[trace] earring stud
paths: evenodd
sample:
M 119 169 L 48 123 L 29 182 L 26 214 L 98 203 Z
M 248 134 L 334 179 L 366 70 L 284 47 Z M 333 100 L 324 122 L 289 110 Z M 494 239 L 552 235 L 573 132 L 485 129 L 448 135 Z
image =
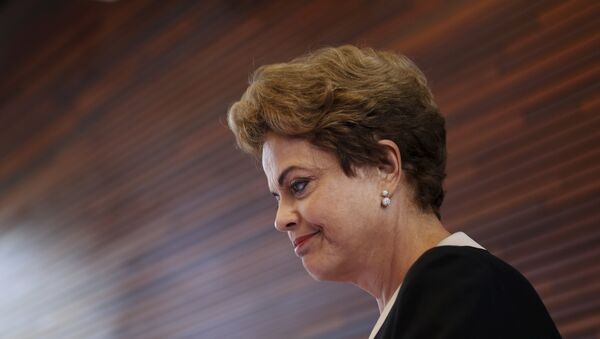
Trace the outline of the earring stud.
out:
M 387 190 L 383 190 L 382 192 L 382 196 L 383 198 L 381 202 L 381 203 L 384 208 L 389 206 L 391 203 L 391 199 L 388 191 Z

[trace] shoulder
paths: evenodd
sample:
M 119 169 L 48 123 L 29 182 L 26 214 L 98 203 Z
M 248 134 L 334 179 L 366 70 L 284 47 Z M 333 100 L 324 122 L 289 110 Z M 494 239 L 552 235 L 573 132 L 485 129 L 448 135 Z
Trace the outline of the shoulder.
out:
M 453 283 L 461 285 L 468 283 L 473 283 L 496 282 L 499 278 L 515 280 L 528 283 L 521 273 L 500 259 L 491 254 L 487 250 L 466 246 L 441 246 L 430 249 L 421 255 L 408 271 L 405 280 L 405 284 L 411 284 L 411 282 L 426 278 L 431 279 L 442 279 L 451 284 Z
M 463 307 L 476 313 L 480 309 L 487 309 L 485 313 L 504 318 L 512 318 L 519 313 L 516 309 L 526 309 L 540 313 L 548 314 L 546 309 L 533 286 L 518 270 L 486 250 L 467 246 L 442 246 L 432 248 L 423 254 L 413 265 L 407 274 L 403 283 L 405 299 L 410 300 L 412 296 L 418 296 L 419 300 L 423 300 L 423 293 L 429 298 L 433 298 L 451 303 L 456 307 Z M 473 314 L 474 319 L 482 314 Z
M 406 274 L 398 299 L 400 308 L 406 309 L 419 309 L 429 304 L 430 309 L 421 311 L 429 315 L 436 309 L 438 305 L 443 307 L 434 311 L 439 313 L 444 312 L 443 308 L 455 310 L 454 317 L 460 313 L 460 318 L 475 319 L 480 316 L 479 312 L 484 309 L 490 308 L 488 314 L 502 312 L 497 301 L 505 302 L 503 284 L 518 285 L 518 289 L 529 289 L 530 285 L 518 271 L 483 249 L 466 246 L 442 246 L 432 248 L 424 253 L 412 266 Z
M 378 338 L 396 337 L 411 338 L 420 337 L 475 338 L 485 336 L 490 338 L 510 336 L 515 338 L 536 337 L 541 333 L 554 335 L 545 337 L 554 338 L 559 336 L 553 323 L 535 290 L 523 275 L 506 263 L 485 250 L 466 246 L 439 246 L 426 251 L 412 266 L 407 273 L 395 303 L 383 327 L 382 333 L 394 333 L 394 336 L 382 336 Z M 528 332 L 526 328 L 531 328 L 533 332 Z

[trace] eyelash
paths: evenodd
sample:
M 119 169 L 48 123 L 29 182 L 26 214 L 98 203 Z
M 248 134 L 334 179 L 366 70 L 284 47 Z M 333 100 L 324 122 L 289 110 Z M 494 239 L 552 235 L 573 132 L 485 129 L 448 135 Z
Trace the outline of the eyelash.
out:
M 308 184 L 309 182 L 309 180 L 305 179 L 299 179 L 291 182 L 290 187 L 290 192 L 295 195 L 297 195 L 303 192 Z M 297 188 L 298 184 L 301 184 L 302 186 L 301 188 Z

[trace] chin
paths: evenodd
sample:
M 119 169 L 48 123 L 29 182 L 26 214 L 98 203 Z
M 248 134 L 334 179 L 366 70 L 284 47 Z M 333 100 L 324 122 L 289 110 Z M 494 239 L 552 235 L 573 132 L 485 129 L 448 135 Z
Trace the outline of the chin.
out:
M 342 281 L 346 281 L 343 274 L 339 274 L 341 273 L 338 265 L 326 265 L 321 262 L 315 262 L 310 258 L 304 257 L 302 261 L 305 269 L 309 274 L 312 278 L 318 281 L 335 281 L 339 282 Z

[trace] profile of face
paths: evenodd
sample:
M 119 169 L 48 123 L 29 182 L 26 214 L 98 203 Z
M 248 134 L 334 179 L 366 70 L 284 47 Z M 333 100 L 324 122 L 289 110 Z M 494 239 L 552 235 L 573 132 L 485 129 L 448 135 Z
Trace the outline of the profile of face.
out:
M 381 193 L 385 184 L 379 168 L 356 168 L 356 176 L 349 177 L 344 172 L 335 156 L 318 148 L 305 140 L 279 136 L 271 133 L 267 137 L 263 146 L 262 163 L 269 187 L 278 202 L 278 207 L 275 222 L 276 229 L 282 232 L 287 232 L 296 255 L 300 257 L 306 270 L 317 280 L 348 281 L 364 268 L 378 247 L 377 241 L 386 236 L 385 232 L 380 226 L 384 220 L 386 211 L 381 207 Z

